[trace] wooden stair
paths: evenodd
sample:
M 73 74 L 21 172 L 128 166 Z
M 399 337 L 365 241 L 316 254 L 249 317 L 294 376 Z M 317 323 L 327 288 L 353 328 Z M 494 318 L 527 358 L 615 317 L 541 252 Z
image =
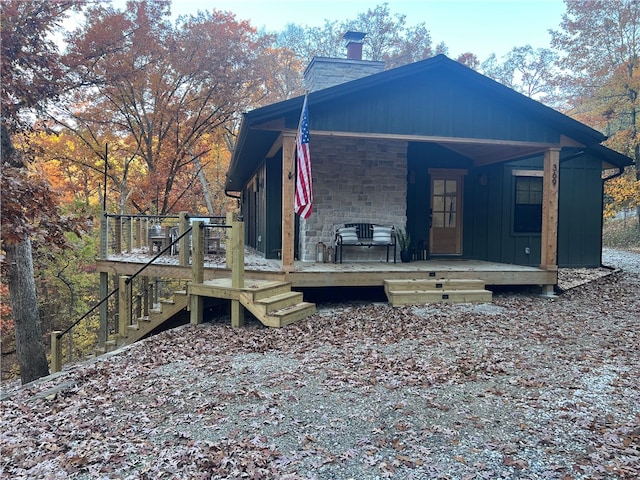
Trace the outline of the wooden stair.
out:
M 105 344 L 105 349 L 101 351 L 96 351 L 96 354 L 100 354 L 114 350 L 122 346 L 131 344 L 143 338 L 156 328 L 163 324 L 181 311 L 186 309 L 188 305 L 188 294 L 184 291 L 175 291 L 171 299 L 161 299 L 157 307 L 149 310 L 149 315 L 138 318 L 134 324 L 128 326 L 126 336 L 119 334 L 112 336 Z
M 387 297 L 392 306 L 415 305 L 430 303 L 487 303 L 492 301 L 492 291 L 486 290 L 483 280 L 467 279 L 408 279 L 406 280 L 384 280 L 384 287 Z
M 186 291 L 175 291 L 170 299 L 161 299 L 158 307 L 149 310 L 149 315 L 138 318 L 135 324 L 129 325 L 127 334 L 126 343 L 131 344 L 143 338 L 153 330 L 183 310 L 187 309 L 188 303 L 188 296 Z
M 251 288 L 244 288 L 240 290 L 238 301 L 262 323 L 266 326 L 276 328 L 283 327 L 312 315 L 316 312 L 315 304 L 303 301 L 303 293 L 291 291 L 291 282 L 271 282 Z

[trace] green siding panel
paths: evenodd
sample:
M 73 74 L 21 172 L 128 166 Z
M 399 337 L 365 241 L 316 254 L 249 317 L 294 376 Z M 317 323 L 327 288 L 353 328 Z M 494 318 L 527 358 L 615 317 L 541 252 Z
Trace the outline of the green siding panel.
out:
M 281 149 L 280 153 L 267 160 L 266 167 L 266 194 L 265 215 L 267 220 L 266 224 L 266 228 L 263 234 L 265 255 L 266 258 L 278 258 L 277 250 L 281 249 L 282 241 L 282 160 Z
M 329 102 L 309 110 L 311 130 L 317 130 L 374 133 L 407 134 L 469 138 L 480 138 L 552 143 L 559 143 L 559 133 L 546 125 L 534 121 L 513 105 L 509 105 L 502 99 L 475 90 L 453 78 L 427 78 L 406 80 L 396 85 L 391 92 L 383 85 L 355 93 L 347 100 L 342 99 L 338 104 Z
M 583 156 L 561 163 L 560 172 L 558 252 L 558 263 L 560 267 L 599 267 L 601 262 L 602 234 L 602 206 L 603 198 L 600 162 L 593 157 Z

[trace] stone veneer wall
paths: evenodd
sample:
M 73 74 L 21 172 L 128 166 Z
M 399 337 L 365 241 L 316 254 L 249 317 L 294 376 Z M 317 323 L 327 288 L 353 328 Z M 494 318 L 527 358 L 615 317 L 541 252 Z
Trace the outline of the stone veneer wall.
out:
M 407 161 L 407 142 L 372 139 L 317 137 L 312 135 L 310 141 L 314 199 L 313 212 L 308 220 L 300 219 L 300 235 L 299 256 L 301 261 L 315 261 L 317 243 L 321 241 L 327 246 L 333 246 L 331 232 L 336 225 L 351 222 L 356 223 L 360 222 L 390 225 L 404 228 L 406 223 Z M 344 247 L 344 261 L 357 260 L 386 261 L 386 249 L 382 247 Z
M 353 59 L 314 57 L 307 68 L 304 73 L 304 83 L 307 90 L 311 92 L 319 90 L 354 80 L 384 71 L 384 62 Z

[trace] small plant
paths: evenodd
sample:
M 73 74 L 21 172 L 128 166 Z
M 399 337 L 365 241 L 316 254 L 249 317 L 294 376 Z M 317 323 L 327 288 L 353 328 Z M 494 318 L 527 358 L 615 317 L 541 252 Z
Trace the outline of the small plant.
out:
M 397 229 L 396 231 L 396 235 L 397 241 L 401 251 L 408 251 L 411 243 L 410 234 L 405 230 L 401 229 Z

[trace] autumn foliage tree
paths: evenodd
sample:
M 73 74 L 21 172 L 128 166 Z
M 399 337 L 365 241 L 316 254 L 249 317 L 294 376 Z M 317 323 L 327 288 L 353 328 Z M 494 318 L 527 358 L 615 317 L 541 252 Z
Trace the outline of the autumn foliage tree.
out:
M 34 0 L 27 2 L 16 0 L 4 0 L 1 5 L 1 106 L 2 170 L 0 178 L 3 198 L 2 205 L 2 247 L 4 251 L 3 271 L 8 287 L 16 337 L 16 346 L 22 383 L 27 383 L 49 373 L 42 337 L 41 319 L 39 315 L 33 263 L 33 248 L 46 245 L 50 250 L 65 244 L 64 231 L 73 227 L 60 215 L 57 199 L 46 180 L 31 174 L 30 162 L 38 153 L 29 145 L 29 132 L 33 114 L 57 97 L 66 86 L 64 66 L 60 62 L 59 52 L 51 36 L 60 28 L 67 13 L 82 6 L 81 2 L 58 0 Z
M 640 190 L 640 139 L 638 130 L 640 99 L 640 3 L 634 0 L 597 0 L 586 2 L 579 0 L 565 0 L 566 12 L 563 16 L 560 30 L 552 32 L 552 46 L 563 52 L 559 64 L 563 71 L 562 85 L 564 92 L 568 94 L 574 107 L 572 113 L 578 118 L 610 135 L 610 146 L 635 160 L 635 169 L 625 188 L 619 190 L 618 185 L 624 178 L 614 183 L 608 182 L 608 194 L 612 197 L 618 196 L 616 192 L 625 192 L 618 200 L 621 205 L 625 203 L 623 198 L 634 199 L 633 192 Z M 637 210 L 640 229 L 640 203 L 633 199 Z
M 199 165 L 195 160 L 202 157 L 210 148 L 206 140 L 213 132 L 224 127 L 261 95 L 265 71 L 257 58 L 268 43 L 246 22 L 237 21 L 233 15 L 215 10 L 178 19 L 174 25 L 170 21 L 170 1 L 129 1 L 124 12 L 99 3 L 89 9 L 84 27 L 70 35 L 66 64 L 77 74 L 77 80 L 91 86 L 68 98 L 67 108 L 57 112 L 53 117 L 57 123 L 80 137 L 95 153 L 95 162 L 102 163 L 106 144 L 110 141 L 116 147 L 107 158 L 110 168 L 119 168 L 118 181 L 120 188 L 117 207 L 120 212 L 132 207 L 141 212 L 156 213 L 155 203 L 158 199 L 157 213 L 164 214 L 185 208 L 186 193 L 198 184 Z

